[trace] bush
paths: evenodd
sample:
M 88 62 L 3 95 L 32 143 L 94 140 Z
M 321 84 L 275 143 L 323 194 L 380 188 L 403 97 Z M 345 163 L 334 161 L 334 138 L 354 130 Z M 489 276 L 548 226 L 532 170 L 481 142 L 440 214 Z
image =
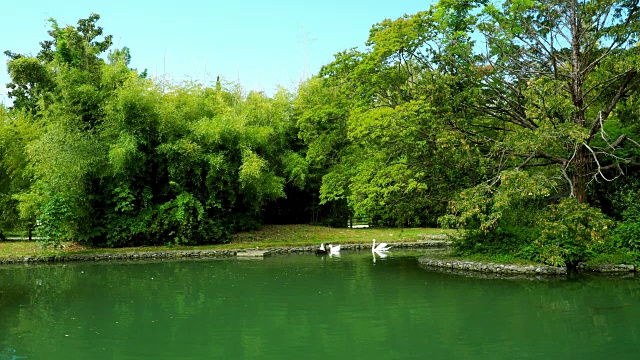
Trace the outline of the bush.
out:
M 483 230 L 479 221 L 470 221 L 467 226 L 468 230 L 462 238 L 456 241 L 456 248 L 458 253 L 466 255 L 479 254 L 502 255 L 514 255 L 519 254 L 522 248 L 529 244 L 538 237 L 536 225 L 540 212 L 545 209 L 544 204 L 542 199 L 528 200 L 512 201 L 509 207 L 502 210 L 497 218 L 496 227 L 490 231 Z
M 599 209 L 593 208 L 586 204 L 579 203 L 574 198 L 564 199 L 559 203 L 551 205 L 540 216 L 537 227 L 540 237 L 524 248 L 521 253 L 524 257 L 534 261 L 539 261 L 554 266 L 565 266 L 574 267 L 592 257 L 595 252 L 602 251 L 612 247 L 610 232 L 613 222 L 605 217 Z
M 617 226 L 613 233 L 613 242 L 620 248 L 628 249 L 632 251 L 640 251 L 640 204 L 635 203 L 629 205 L 622 213 L 623 220 Z
M 522 247 L 531 242 L 533 234 L 530 229 L 522 227 L 510 226 L 498 227 L 495 231 L 488 233 L 478 230 L 467 231 L 464 236 L 454 242 L 457 254 L 464 255 L 480 254 L 501 255 L 510 255 L 517 254 Z

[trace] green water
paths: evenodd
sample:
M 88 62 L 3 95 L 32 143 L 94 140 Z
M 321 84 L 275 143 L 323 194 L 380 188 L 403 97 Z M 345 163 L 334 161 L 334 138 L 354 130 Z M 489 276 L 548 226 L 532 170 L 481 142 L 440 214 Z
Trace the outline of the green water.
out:
M 261 260 L 224 259 L 220 260 L 95 263 L 0 267 L 0 360 L 13 359 L 604 359 L 640 359 L 640 281 L 636 278 L 575 277 L 570 279 L 530 280 L 482 279 L 427 271 L 419 267 L 415 253 L 394 253 L 373 263 L 372 253 L 344 253 L 337 258 L 302 255 L 275 256 Z

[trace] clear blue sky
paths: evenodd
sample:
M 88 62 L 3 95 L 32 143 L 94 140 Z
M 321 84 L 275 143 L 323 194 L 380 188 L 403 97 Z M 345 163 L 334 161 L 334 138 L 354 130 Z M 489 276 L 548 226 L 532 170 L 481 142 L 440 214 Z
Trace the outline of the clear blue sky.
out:
M 0 13 L 0 52 L 6 50 L 34 55 L 40 50 L 39 42 L 49 38 L 47 18 L 57 19 L 60 25 L 73 24 L 93 12 L 102 15 L 98 25 L 102 26 L 106 34 L 112 34 L 116 47 L 129 46 L 132 56 L 132 67 L 142 70 L 146 68 L 151 76 L 167 76 L 176 81 L 190 79 L 211 84 L 218 75 L 229 81 L 239 81 L 245 90 L 260 90 L 272 95 L 278 84 L 292 89 L 303 78 L 317 73 L 321 66 L 332 61 L 334 53 L 353 47 L 363 48 L 372 25 L 386 18 L 393 19 L 429 8 L 430 0 L 204 0 L 161 1 L 139 0 L 111 0 L 97 1 L 75 0 L 56 1 L 46 0 L 19 0 L 5 4 Z M 6 94 L 4 85 L 9 79 L 6 70 L 7 57 L 2 54 L 0 64 L 0 102 Z

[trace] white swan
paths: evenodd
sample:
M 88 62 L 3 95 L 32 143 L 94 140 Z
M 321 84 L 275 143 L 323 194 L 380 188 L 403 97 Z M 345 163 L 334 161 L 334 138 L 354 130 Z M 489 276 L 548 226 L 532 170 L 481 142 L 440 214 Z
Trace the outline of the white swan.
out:
M 382 242 L 383 243 L 379 243 L 376 247 L 376 241 L 377 240 L 373 239 L 372 252 L 388 251 L 391 247 L 386 243 Z
M 340 250 L 340 245 L 336 246 L 329 244 L 328 246 L 330 250 L 330 254 L 336 255 L 334 254 L 339 254 Z

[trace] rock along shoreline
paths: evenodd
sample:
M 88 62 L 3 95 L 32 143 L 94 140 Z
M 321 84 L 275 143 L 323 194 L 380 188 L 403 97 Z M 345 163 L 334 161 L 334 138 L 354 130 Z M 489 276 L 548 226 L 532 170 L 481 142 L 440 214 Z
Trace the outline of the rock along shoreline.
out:
M 505 264 L 481 262 L 462 260 L 438 259 L 422 256 L 418 261 L 423 268 L 430 270 L 448 271 L 454 273 L 466 272 L 481 273 L 488 273 L 500 275 L 555 276 L 566 276 L 568 271 L 566 267 L 556 267 L 545 265 L 527 265 Z M 626 265 L 622 264 L 618 265 L 608 264 L 589 267 L 583 265 L 578 266 L 578 270 L 582 271 L 604 273 L 632 273 L 636 271 L 635 265 Z
M 478 262 L 474 261 L 456 260 L 451 260 L 435 259 L 427 257 L 420 257 L 419 262 L 423 267 L 430 268 L 435 268 L 478 272 L 514 275 L 567 275 L 567 267 L 556 267 L 544 265 L 525 265 L 505 264 Z

